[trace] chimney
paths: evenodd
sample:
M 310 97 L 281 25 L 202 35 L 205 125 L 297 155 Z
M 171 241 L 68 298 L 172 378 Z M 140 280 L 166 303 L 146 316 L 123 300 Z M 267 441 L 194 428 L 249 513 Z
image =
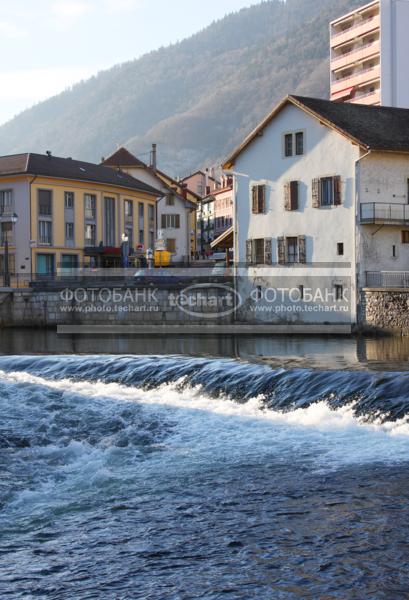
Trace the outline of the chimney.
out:
M 156 170 L 157 166 L 157 144 L 155 143 L 152 144 L 151 157 L 151 166 L 153 170 Z
M 49 160 L 50 158 L 51 160 L 52 152 L 48 150 L 47 149 L 46 154 Z

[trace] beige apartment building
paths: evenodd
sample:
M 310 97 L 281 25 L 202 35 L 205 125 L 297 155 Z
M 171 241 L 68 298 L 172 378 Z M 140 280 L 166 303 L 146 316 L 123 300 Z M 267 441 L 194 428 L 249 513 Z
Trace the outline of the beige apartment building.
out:
M 407 75 L 407 64 L 409 53 L 409 38 L 407 34 L 409 23 L 409 2 L 405 0 L 376 0 L 330 22 L 330 46 L 331 100 L 358 104 L 390 106 L 404 108 L 409 108 L 409 79 Z

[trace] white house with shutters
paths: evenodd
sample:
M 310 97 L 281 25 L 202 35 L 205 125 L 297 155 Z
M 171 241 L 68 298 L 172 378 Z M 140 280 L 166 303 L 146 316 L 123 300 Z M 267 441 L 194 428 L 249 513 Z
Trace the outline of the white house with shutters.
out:
M 234 215 L 236 283 L 242 304 L 239 314 L 245 321 L 284 323 L 356 323 L 361 289 L 385 284 L 403 286 L 409 283 L 409 110 L 336 103 L 324 100 L 289 95 L 276 107 L 228 158 L 223 166 L 226 172 L 234 176 Z

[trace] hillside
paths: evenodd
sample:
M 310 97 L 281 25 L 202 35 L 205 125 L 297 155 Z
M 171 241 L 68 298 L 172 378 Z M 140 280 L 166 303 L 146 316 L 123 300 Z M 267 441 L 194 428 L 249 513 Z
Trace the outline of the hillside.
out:
M 141 58 L 114 67 L 70 89 L 23 112 L 0 128 L 0 154 L 51 149 L 54 154 L 95 161 L 113 151 L 119 142 L 137 154 L 146 152 L 154 140 L 158 145 L 160 166 L 177 175 L 223 158 L 283 95 L 291 93 L 329 97 L 328 48 L 328 21 L 361 4 L 361 0 L 271 0 L 229 15 L 180 43 L 149 53 Z

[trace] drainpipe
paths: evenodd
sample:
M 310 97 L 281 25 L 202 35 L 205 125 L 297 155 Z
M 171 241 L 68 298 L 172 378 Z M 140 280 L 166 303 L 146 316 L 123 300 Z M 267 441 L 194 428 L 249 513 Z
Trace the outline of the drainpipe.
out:
M 355 321 L 358 322 L 356 311 L 360 298 L 360 292 L 359 288 L 361 267 L 360 244 L 359 245 L 360 237 L 360 226 L 359 222 L 360 208 L 360 197 L 359 193 L 360 175 L 360 162 L 365 158 L 371 154 L 372 150 L 370 148 L 367 152 L 355 160 L 355 203 L 356 207 L 355 222 L 355 250 L 353 260 L 354 258 L 355 284 Z M 359 265 L 358 270 L 357 265 Z

